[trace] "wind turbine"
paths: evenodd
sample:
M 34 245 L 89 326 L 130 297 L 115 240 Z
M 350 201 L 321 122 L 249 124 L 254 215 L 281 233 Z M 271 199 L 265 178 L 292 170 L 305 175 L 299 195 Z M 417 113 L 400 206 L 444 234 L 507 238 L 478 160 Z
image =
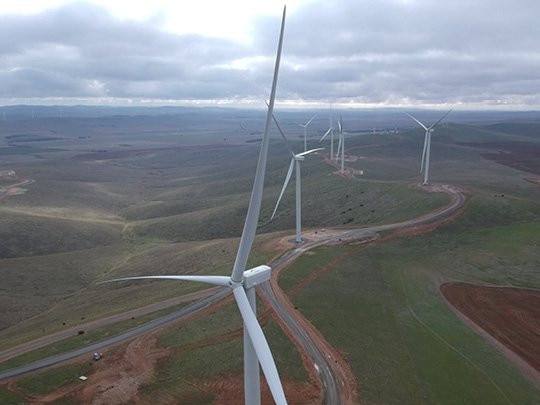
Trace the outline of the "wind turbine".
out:
M 308 150 L 307 149 L 307 128 L 316 116 L 317 115 L 313 115 L 305 124 L 299 124 L 300 126 L 304 128 L 304 151 Z
M 340 116 L 340 120 L 338 122 L 338 132 L 339 136 L 338 147 L 336 155 L 336 161 L 339 157 L 339 156 L 341 152 L 341 160 L 340 173 L 343 174 L 344 172 L 344 147 L 345 149 L 344 135 L 342 123 L 342 116 Z
M 409 117 L 419 124 L 425 131 L 424 143 L 423 148 L 421 163 L 421 168 L 420 173 L 423 173 L 424 175 L 423 185 L 427 185 L 429 180 L 429 171 L 430 155 L 431 135 L 435 128 L 453 109 L 453 108 L 447 112 L 437 121 L 429 127 L 427 127 L 421 122 L 417 119 L 408 113 L 406 113 Z
M 331 112 L 330 119 L 330 124 L 329 128 L 326 132 L 322 137 L 319 142 L 321 142 L 330 134 L 331 146 L 330 153 L 330 157 L 332 161 L 334 158 L 334 152 L 333 154 L 334 146 L 334 133 L 333 120 L 333 116 Z
M 256 286 L 270 279 L 271 268 L 265 265 L 246 270 L 247 262 L 255 236 L 259 218 L 269 144 L 269 135 L 272 118 L 283 39 L 286 10 L 284 6 L 270 98 L 264 133 L 252 192 L 240 242 L 231 276 L 206 276 L 184 275 L 149 276 L 130 277 L 117 279 L 109 281 L 117 281 L 151 279 L 158 279 L 200 282 L 215 285 L 229 287 L 233 294 L 244 323 L 244 379 L 245 403 L 249 405 L 256 405 L 260 404 L 259 362 L 276 404 L 281 405 L 287 403 L 277 369 L 269 347 L 256 315 Z
M 301 173 L 300 162 L 304 160 L 306 155 L 319 151 L 324 150 L 324 148 L 319 148 L 310 150 L 297 154 L 295 154 L 289 145 L 287 139 L 274 115 L 272 114 L 275 123 L 288 149 L 292 156 L 291 162 L 282 188 L 275 207 L 271 217 L 271 221 L 274 218 L 282 197 L 289 182 L 294 168 L 295 168 L 296 193 L 296 229 L 295 242 L 298 243 L 302 242 L 301 233 Z

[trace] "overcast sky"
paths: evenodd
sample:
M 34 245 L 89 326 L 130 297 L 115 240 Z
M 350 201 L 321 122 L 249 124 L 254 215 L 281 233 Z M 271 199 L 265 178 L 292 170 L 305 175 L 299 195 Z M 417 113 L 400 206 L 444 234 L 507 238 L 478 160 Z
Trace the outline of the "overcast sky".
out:
M 283 2 L 272 0 L 122 1 L 0 0 L 0 104 L 127 104 L 164 105 L 190 103 L 263 106 L 269 91 Z M 540 109 L 540 0 L 289 0 L 282 64 L 278 86 L 278 102 L 284 105 L 316 106 L 330 104 L 346 106 L 390 107 L 399 106 L 478 108 Z

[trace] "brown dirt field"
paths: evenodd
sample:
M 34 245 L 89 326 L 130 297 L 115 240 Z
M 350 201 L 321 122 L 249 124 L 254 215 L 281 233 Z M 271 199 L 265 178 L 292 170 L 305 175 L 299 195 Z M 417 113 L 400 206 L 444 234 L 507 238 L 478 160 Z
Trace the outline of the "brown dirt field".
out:
M 495 151 L 487 153 L 480 153 L 485 158 L 494 161 L 500 164 L 524 171 L 539 175 L 540 173 L 540 144 L 524 142 L 494 142 L 492 143 L 458 143 L 461 145 L 470 146 Z
M 523 180 L 525 180 L 533 184 L 540 185 L 540 178 L 526 178 Z
M 90 383 L 84 385 L 82 390 L 78 391 L 74 396 L 80 404 L 107 405 L 122 404 L 136 399 L 139 386 L 151 381 L 158 361 L 168 355 L 169 350 L 165 348 L 157 348 L 155 345 L 157 338 L 155 334 L 145 335 L 131 342 L 123 349 L 97 363 L 98 368 L 92 373 Z
M 243 403 L 243 375 L 229 376 L 217 379 L 203 385 L 201 388 L 205 391 L 215 396 L 213 402 L 214 405 L 234 405 Z M 298 405 L 311 405 L 321 403 L 321 399 L 317 387 L 313 387 L 311 383 L 294 383 L 287 381 L 283 381 L 283 387 L 287 397 L 288 403 Z M 265 380 L 261 377 L 261 405 L 272 405 L 276 402 L 274 402 Z M 237 398 L 234 401 L 230 398 Z
M 66 385 L 48 394 L 39 396 L 26 396 L 16 385 L 16 378 L 7 382 L 6 388 L 24 396 L 29 405 L 38 405 L 53 404 L 61 398 L 69 398 L 76 404 L 112 405 L 130 403 L 138 403 L 138 389 L 141 385 L 150 382 L 159 360 L 166 357 L 169 353 L 169 349 L 155 347 L 157 333 L 142 336 L 125 345 L 118 345 L 108 350 L 102 360 L 94 363 L 92 370 L 88 375 L 88 380 L 84 382 L 77 382 Z M 83 362 L 88 361 L 88 356 L 73 362 Z
M 533 370 L 523 367 L 520 361 L 512 356 L 507 356 L 512 360 L 524 371 L 526 375 L 540 385 L 540 291 L 510 287 L 487 286 L 464 283 L 446 283 L 440 286 L 441 292 L 449 304 L 462 315 L 484 331 L 502 345 L 527 363 Z

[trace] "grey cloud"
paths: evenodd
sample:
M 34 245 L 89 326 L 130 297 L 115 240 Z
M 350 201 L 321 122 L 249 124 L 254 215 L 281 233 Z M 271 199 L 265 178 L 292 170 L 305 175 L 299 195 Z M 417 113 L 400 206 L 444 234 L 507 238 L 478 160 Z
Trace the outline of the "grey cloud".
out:
M 225 79 L 240 80 L 236 72 L 220 72 L 213 77 L 204 73 L 215 65 L 226 64 L 233 59 L 247 54 L 244 48 L 229 41 L 218 39 L 210 39 L 195 35 L 173 35 L 144 24 L 116 20 L 100 8 L 84 3 L 80 3 L 33 16 L 0 16 L 0 38 L 4 38 L 1 44 L 0 79 L 10 86 L 3 86 L 5 97 L 83 96 L 86 90 L 88 96 L 178 98 L 198 98 L 196 90 L 216 84 L 215 94 L 205 90 L 204 95 L 210 98 L 226 96 L 219 88 L 219 82 Z M 185 89 L 178 94 L 171 94 L 170 88 Z M 187 82 L 182 86 L 170 86 L 176 82 Z
M 532 0 L 455 0 L 450 2 L 434 0 L 318 0 L 288 15 L 282 68 L 279 85 L 279 98 L 330 102 L 399 103 L 405 101 L 416 103 L 498 103 L 502 100 L 540 106 L 540 80 L 537 72 L 540 59 L 540 25 L 535 21 L 540 12 L 540 3 Z M 245 45 L 222 39 L 190 35 L 175 35 L 160 30 L 148 23 L 117 20 L 100 8 L 84 3 L 73 4 L 33 16 L 0 16 L 0 84 L 5 97 L 100 97 L 176 99 L 259 99 L 267 96 L 279 28 L 279 17 L 259 17 L 252 25 L 252 45 Z M 229 67 L 236 59 L 260 57 L 246 70 Z

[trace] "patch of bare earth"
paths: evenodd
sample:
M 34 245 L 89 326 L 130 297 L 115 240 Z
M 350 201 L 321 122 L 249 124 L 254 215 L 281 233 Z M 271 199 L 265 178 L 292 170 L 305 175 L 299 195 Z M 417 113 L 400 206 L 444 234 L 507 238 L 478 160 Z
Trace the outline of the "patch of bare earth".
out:
M 126 346 L 119 346 L 116 350 L 108 352 L 104 358 L 95 364 L 93 371 L 86 382 L 78 389 L 70 395 L 77 403 L 97 405 L 109 405 L 122 404 L 134 401 L 138 398 L 138 390 L 141 385 L 149 383 L 153 377 L 156 366 L 159 360 L 169 355 L 169 349 L 156 347 L 156 334 L 148 334 L 134 340 Z
M 512 361 L 517 364 L 527 377 L 540 386 L 540 291 L 508 287 L 487 286 L 464 283 L 445 283 L 440 288 L 441 292 L 453 310 L 470 326 L 498 348 Z
M 540 145 L 534 143 L 522 142 L 493 142 L 489 143 L 460 143 L 458 144 L 480 148 L 491 152 L 481 153 L 482 157 L 513 168 L 535 174 L 540 174 Z
M 146 334 L 125 345 L 119 345 L 108 350 L 102 360 L 94 363 L 91 371 L 88 375 L 88 380 L 68 384 L 48 394 L 37 396 L 30 396 L 19 390 L 16 384 L 16 379 L 11 380 L 7 383 L 7 387 L 10 391 L 17 392 L 23 396 L 29 405 L 40 405 L 53 404 L 61 398 L 68 397 L 76 404 L 109 405 L 132 403 L 143 404 L 138 397 L 138 389 L 142 385 L 150 382 L 154 374 L 158 361 L 169 355 L 169 349 L 156 347 L 157 334 Z M 90 355 L 83 360 L 76 360 L 74 362 L 89 361 Z
M 199 387 L 213 396 L 212 405 L 234 405 L 243 403 L 244 392 L 243 387 L 243 375 L 237 375 L 235 376 L 226 376 L 216 379 L 204 384 Z M 285 380 L 282 381 L 284 390 L 289 404 L 296 405 L 311 405 L 321 403 L 319 390 L 310 383 L 292 382 Z M 272 396 L 264 378 L 261 378 L 261 405 L 273 405 L 274 403 Z
M 523 179 L 531 183 L 536 185 L 540 185 L 540 178 L 527 178 Z

